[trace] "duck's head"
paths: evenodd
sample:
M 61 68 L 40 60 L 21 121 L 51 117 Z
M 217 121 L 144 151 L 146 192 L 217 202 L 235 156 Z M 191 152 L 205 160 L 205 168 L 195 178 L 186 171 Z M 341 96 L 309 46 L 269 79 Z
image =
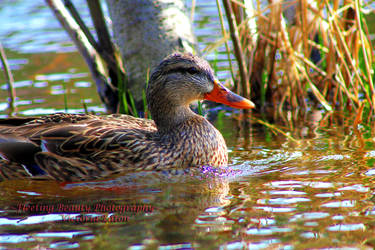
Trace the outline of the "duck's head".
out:
M 256 107 L 252 102 L 232 92 L 226 88 L 215 78 L 214 73 L 207 61 L 191 54 L 172 54 L 163 60 L 152 73 L 149 82 L 147 90 L 147 100 L 151 114 L 158 126 L 158 118 L 163 115 L 166 116 L 168 112 L 175 116 L 187 109 L 190 103 L 196 100 L 202 100 L 204 99 L 225 104 L 234 108 L 247 109 Z

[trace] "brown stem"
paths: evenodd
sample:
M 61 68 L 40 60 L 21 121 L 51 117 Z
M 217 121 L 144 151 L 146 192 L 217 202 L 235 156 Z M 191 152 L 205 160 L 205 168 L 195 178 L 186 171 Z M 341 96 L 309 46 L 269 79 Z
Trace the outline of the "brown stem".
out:
M 242 93 L 241 93 L 244 97 L 249 98 L 249 96 L 248 79 L 249 79 L 247 71 L 245 58 L 242 49 L 238 33 L 237 25 L 233 11 L 230 1 L 231 0 L 223 0 L 223 3 L 228 21 L 229 25 L 230 33 L 232 40 L 234 48 L 235 56 L 238 63 L 241 81 Z
M 76 22 L 79 26 L 89 42 L 95 49 L 99 53 L 101 57 L 112 70 L 117 71 L 116 62 L 113 55 L 114 53 L 113 47 L 110 38 L 109 33 L 106 27 L 100 4 L 95 0 L 89 0 L 87 1 L 94 24 L 99 38 L 99 44 L 95 39 L 86 25 L 80 16 L 73 4 L 70 0 L 64 0 L 64 5 L 69 11 L 71 15 Z
M 103 57 L 104 57 L 107 63 L 113 70 L 117 70 L 117 65 L 115 59 L 115 52 L 114 47 L 112 43 L 110 35 L 106 25 L 101 6 L 98 0 L 87 0 L 87 2 L 93 22 L 96 32 L 98 35 L 99 42 L 100 54 L 104 53 Z
M 15 110 L 15 103 L 16 93 L 14 87 L 14 79 L 7 61 L 6 55 L 1 43 L 0 44 L 0 57 L 3 67 L 4 70 L 3 70 L 5 78 L 8 84 L 8 90 L 10 101 L 9 100 L 9 104 L 10 116 Z
M 102 49 L 98 43 L 96 41 L 80 16 L 78 12 L 71 1 L 69 0 L 64 0 L 64 4 L 65 6 L 69 11 L 71 15 L 76 22 L 80 27 L 82 31 L 83 32 L 90 43 L 96 50 L 97 51 L 101 51 Z
M 84 58 L 88 66 L 98 89 L 99 94 L 102 100 L 105 104 L 108 111 L 114 113 L 117 111 L 118 95 L 117 91 L 110 82 L 107 81 L 107 75 L 103 64 L 98 53 L 90 43 L 82 30 L 75 20 L 72 17 L 64 5 L 61 0 L 46 0 L 46 2 L 49 6 L 53 12 L 60 23 L 68 33 L 71 38 L 81 54 Z

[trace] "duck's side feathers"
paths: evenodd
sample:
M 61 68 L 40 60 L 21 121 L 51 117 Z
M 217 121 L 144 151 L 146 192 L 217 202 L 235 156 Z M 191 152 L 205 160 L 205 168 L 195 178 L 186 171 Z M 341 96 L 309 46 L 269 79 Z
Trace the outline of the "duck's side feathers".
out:
M 60 156 L 49 152 L 41 152 L 35 155 L 36 161 L 37 163 L 50 179 L 61 181 L 76 182 L 76 181 L 91 180 L 102 178 L 118 173 L 119 171 L 111 166 L 111 164 L 107 165 L 93 164 L 93 162 L 80 158 L 72 158 Z

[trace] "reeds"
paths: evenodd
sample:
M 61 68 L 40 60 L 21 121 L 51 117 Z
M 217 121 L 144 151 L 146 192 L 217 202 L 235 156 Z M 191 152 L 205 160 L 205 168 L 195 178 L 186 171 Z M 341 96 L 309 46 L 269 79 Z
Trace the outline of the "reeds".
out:
M 375 113 L 374 70 L 374 53 L 364 15 L 369 7 L 359 0 L 331 1 L 327 0 L 271 1 L 266 4 L 258 0 L 255 8 L 250 0 L 236 1 L 222 0 L 229 25 L 233 50 L 238 66 L 238 72 L 233 72 L 240 87 L 242 93 L 245 97 L 249 88 L 251 97 L 262 110 L 273 110 L 274 118 L 279 118 L 283 110 L 290 110 L 295 113 L 303 113 L 314 108 L 328 110 L 339 110 L 351 113 L 357 113 L 357 117 L 362 117 L 362 112 L 367 113 L 367 119 L 371 119 Z M 223 30 L 223 35 L 227 34 L 228 30 Z M 220 15 L 221 8 L 217 0 Z

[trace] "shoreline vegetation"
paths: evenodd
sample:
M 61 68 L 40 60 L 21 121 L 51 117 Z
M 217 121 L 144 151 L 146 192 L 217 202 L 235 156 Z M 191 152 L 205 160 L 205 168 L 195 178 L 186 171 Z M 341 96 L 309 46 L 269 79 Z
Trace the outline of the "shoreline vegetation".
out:
M 290 110 L 295 118 L 311 109 L 318 109 L 328 111 L 341 111 L 356 114 L 355 122 L 359 123 L 363 114 L 368 123 L 373 120 L 375 100 L 374 85 L 374 52 L 364 14 L 370 12 L 370 6 L 358 1 L 286 1 L 265 5 L 258 1 L 256 7 L 252 6 L 252 1 L 245 1 L 241 4 L 224 0 L 225 14 L 234 18 L 228 19 L 230 30 L 232 44 L 237 40 L 232 38 L 238 34 L 240 52 L 234 52 L 242 55 L 236 57 L 237 65 L 244 65 L 247 74 L 232 74 L 239 78 L 246 78 L 238 82 L 237 89 L 245 90 L 244 82 L 250 83 L 251 99 L 259 106 L 261 111 L 266 111 L 273 107 L 274 120 L 278 119 L 284 110 Z M 229 42 L 228 31 L 223 29 L 224 37 L 228 38 L 224 42 Z
M 219 46 L 225 45 L 232 78 L 225 84 L 242 96 L 248 97 L 257 104 L 257 109 L 251 116 L 252 121 L 267 127 L 274 131 L 272 123 L 290 124 L 290 122 L 301 120 L 312 110 L 320 110 L 322 118 L 333 112 L 351 116 L 354 128 L 361 123 L 374 123 L 375 111 L 374 64 L 374 49 L 371 43 L 369 27 L 366 22 L 366 15 L 374 11 L 368 3 L 361 1 L 280 1 L 269 4 L 257 0 L 255 7 L 252 1 L 246 0 L 240 1 L 216 0 L 217 12 L 221 22 L 222 38 L 211 44 L 202 51 L 203 55 L 215 52 Z M 67 31 L 77 38 L 74 42 L 88 64 L 95 82 L 103 87 L 106 93 L 110 92 L 112 97 L 100 95 L 108 108 L 112 99 L 118 98 L 119 104 L 117 110 L 109 109 L 111 113 L 115 112 L 126 113 L 136 116 L 142 114 L 147 117 L 147 106 L 144 102 L 142 111 L 137 110 L 132 94 L 127 87 L 126 70 L 107 30 L 102 11 L 98 11 L 99 1 L 90 1 L 90 11 L 98 37 L 98 42 L 80 18 L 72 3 L 63 5 L 55 4 L 62 2 L 46 0 Z M 15 113 L 14 101 L 16 94 L 11 85 L 12 74 L 5 66 L 3 70 L 9 85 L 9 115 Z M 194 17 L 196 4 L 193 0 L 190 16 Z M 5 53 L 2 54 L 3 65 L 7 65 Z M 248 117 L 246 112 L 243 117 Z

